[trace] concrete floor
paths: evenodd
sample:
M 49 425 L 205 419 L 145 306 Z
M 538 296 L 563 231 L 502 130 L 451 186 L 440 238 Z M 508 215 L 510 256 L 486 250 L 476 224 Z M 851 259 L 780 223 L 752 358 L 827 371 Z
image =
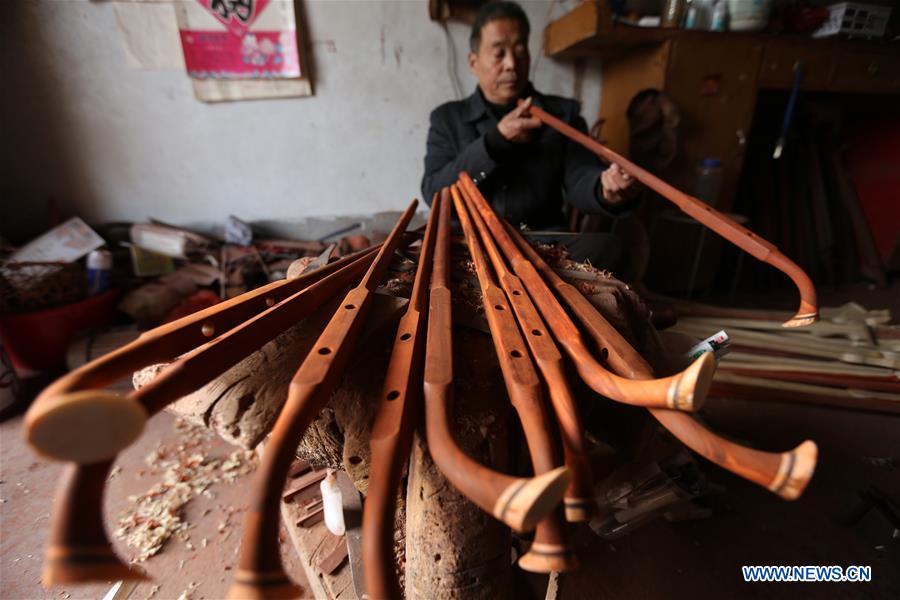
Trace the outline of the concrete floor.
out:
M 72 598 L 101 599 L 115 582 L 79 586 L 69 585 L 45 589 L 40 585 L 41 569 L 51 507 L 62 465 L 37 458 L 23 443 L 21 433 L 22 416 L 11 418 L 0 424 L 0 508 L 0 597 L 7 599 L 55 599 Z M 190 531 L 191 550 L 185 541 L 173 536 L 160 553 L 141 564 L 155 581 L 140 583 L 130 597 L 134 599 L 175 600 L 184 592 L 192 600 L 224 598 L 235 567 L 243 520 L 247 505 L 246 493 L 253 474 L 240 478 L 232 484 L 216 483 L 210 487 L 211 497 L 197 496 L 186 505 L 183 519 L 196 527 Z M 141 439 L 120 457 L 118 464 L 123 470 L 107 485 L 106 522 L 108 531 L 114 530 L 120 513 L 129 506 L 128 496 L 143 493 L 161 480 L 161 473 L 154 474 L 144 459 L 159 443 L 176 444 L 184 436 L 174 428 L 175 419 L 165 412 L 152 417 Z M 295 580 L 307 587 L 302 568 L 286 535 L 283 531 L 282 552 L 286 568 Z M 198 449 L 211 457 L 226 458 L 235 448 L 216 438 L 208 437 Z M 124 557 L 134 557 L 135 551 L 114 540 L 117 552 Z M 201 540 L 208 539 L 208 545 L 202 549 Z M 226 525 L 221 532 L 218 527 L 223 521 Z
M 817 470 L 803 497 L 790 503 L 701 459 L 702 468 L 711 482 L 724 485 L 727 492 L 704 503 L 713 510 L 711 519 L 674 523 L 658 520 L 613 543 L 603 542 L 582 526 L 574 537 L 581 560 L 580 570 L 560 576 L 560 600 L 639 598 L 643 599 L 694 600 L 698 598 L 797 599 L 900 599 L 900 553 L 875 548 L 889 541 L 890 530 L 879 529 L 882 538 L 861 527 L 843 527 L 836 519 L 853 504 L 856 492 L 874 485 L 897 503 L 900 498 L 900 417 L 871 414 L 857 414 L 826 408 L 803 408 L 768 402 L 754 403 L 709 399 L 703 419 L 718 432 L 766 450 L 785 450 L 805 439 L 815 439 L 820 451 Z M 874 579 L 869 583 L 744 583 L 741 573 L 741 565 L 871 565 Z M 547 577 L 529 576 L 533 599 L 542 599 Z M 893 457 L 895 467 L 873 465 L 873 457 Z

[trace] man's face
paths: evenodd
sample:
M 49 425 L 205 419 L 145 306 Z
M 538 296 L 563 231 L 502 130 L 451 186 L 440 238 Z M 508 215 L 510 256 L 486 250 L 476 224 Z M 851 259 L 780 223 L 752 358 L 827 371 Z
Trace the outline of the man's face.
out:
M 478 53 L 470 52 L 468 57 L 470 69 L 477 79 L 480 87 L 487 100 L 492 103 L 504 105 L 513 102 L 527 86 L 530 58 L 526 39 L 518 21 L 514 19 L 498 19 L 487 23 L 482 29 Z

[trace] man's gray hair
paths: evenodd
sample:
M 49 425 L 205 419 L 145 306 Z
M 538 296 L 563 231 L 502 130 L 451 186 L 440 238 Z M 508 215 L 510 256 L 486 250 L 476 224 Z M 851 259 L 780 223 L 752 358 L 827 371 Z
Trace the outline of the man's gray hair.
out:
M 479 49 L 481 41 L 481 33 L 484 26 L 493 21 L 505 19 L 512 19 L 519 22 L 525 38 L 527 39 L 530 33 L 530 25 L 527 16 L 521 6 L 514 2 L 506 1 L 492 1 L 482 6 L 474 21 L 470 37 L 470 48 L 472 52 L 477 53 Z

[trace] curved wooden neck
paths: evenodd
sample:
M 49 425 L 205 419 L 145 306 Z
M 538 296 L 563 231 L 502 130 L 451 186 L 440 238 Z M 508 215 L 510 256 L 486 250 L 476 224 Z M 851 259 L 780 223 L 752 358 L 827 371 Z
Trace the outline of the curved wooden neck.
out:
M 412 442 L 412 424 L 420 401 L 427 308 L 427 294 L 432 265 L 440 200 L 436 194 L 418 258 L 418 264 L 410 301 L 398 327 L 381 394 L 378 400 L 370 441 L 371 454 L 368 491 L 363 509 L 362 544 L 366 589 L 370 598 L 401 599 L 400 587 L 396 577 L 393 552 L 393 539 L 396 507 L 395 502 L 403 469 L 411 452 Z
M 338 262 L 295 279 L 276 282 L 145 333 L 136 340 L 65 375 L 43 390 L 27 413 L 24 429 L 27 441 L 40 455 L 56 460 L 74 461 L 85 464 L 111 459 L 139 436 L 148 417 L 178 398 L 199 388 L 314 311 L 324 301 L 353 281 L 371 261 L 374 250 Z M 150 364 L 168 361 L 179 355 L 184 355 L 164 370 L 153 382 L 125 397 L 97 389 Z M 97 423 L 105 423 L 105 431 L 98 432 Z
M 739 445 L 713 433 L 688 415 L 668 410 L 650 409 L 651 414 L 674 436 L 691 449 L 712 462 L 789 500 L 799 497 L 812 477 L 817 457 L 816 445 L 811 441 L 806 441 L 790 451 L 779 453 L 764 452 Z M 506 229 L 521 250 L 541 272 L 588 334 L 600 346 L 607 349 L 609 366 L 621 375 L 641 379 L 651 379 L 653 375 L 651 367 L 603 317 L 591 303 L 573 287 L 559 278 L 534 249 L 508 223 Z
M 228 597 L 268 597 L 274 588 L 291 595 L 296 591 L 285 573 L 281 562 L 278 539 L 281 494 L 297 445 L 311 422 L 328 401 L 342 376 L 366 318 L 376 286 L 384 274 L 408 224 L 414 213 L 417 202 L 413 201 L 401 216 L 360 283 L 347 294 L 291 381 L 287 401 L 276 421 L 258 470 L 250 506 L 245 521 L 237 572 Z
M 684 193 L 564 122 L 535 106 L 530 106 L 529 113 L 563 135 L 593 152 L 609 163 L 615 163 L 624 171 L 646 186 L 676 205 L 679 209 L 759 260 L 767 263 L 786 274 L 795 283 L 800 295 L 800 305 L 795 315 L 782 325 L 786 327 L 796 327 L 810 324 L 818 320 L 818 310 L 816 290 L 808 275 L 797 265 L 783 254 L 772 244 L 717 210 L 696 198 Z
M 570 477 L 568 469 L 558 468 L 530 479 L 511 477 L 488 468 L 474 461 L 458 447 L 450 427 L 450 420 L 453 386 L 451 295 L 446 276 L 449 260 L 450 192 L 446 187 L 442 193 L 434 266 L 430 290 L 428 330 L 424 379 L 426 430 L 429 451 L 435 463 L 450 483 L 481 508 L 514 529 L 521 531 L 531 529 L 555 509 L 565 492 Z
M 592 481 L 579 411 L 567 382 L 562 357 L 553 341 L 550 331 L 534 306 L 519 278 L 509 271 L 502 256 L 479 213 L 470 207 L 471 201 L 464 192 L 459 197 L 454 186 L 454 200 L 467 240 L 471 239 L 470 250 L 477 268 L 484 260 L 474 231 L 477 230 L 521 329 L 525 340 L 546 383 L 560 429 L 566 465 L 573 473 L 572 483 L 565 497 L 566 518 L 570 521 L 589 521 L 594 506 Z M 484 290 L 495 285 L 485 263 L 479 270 L 479 280 Z M 485 311 L 490 314 L 491 302 L 485 302 Z
M 714 360 L 711 356 L 703 355 L 681 373 L 665 378 L 640 381 L 626 379 L 610 372 L 596 360 L 586 346 L 580 333 L 531 263 L 524 257 L 503 227 L 499 219 L 466 173 L 460 173 L 460 184 L 509 262 L 513 271 L 522 281 L 546 321 L 552 325 L 554 335 L 570 356 L 583 380 L 595 391 L 616 401 L 640 406 L 691 411 L 696 410 L 702 403 L 710 385 L 715 368 Z
M 41 582 L 44 587 L 66 584 L 116 580 L 143 580 L 147 578 L 143 573 L 123 563 L 116 555 L 106 533 L 103 522 L 103 505 L 104 489 L 113 461 L 83 466 L 71 464 L 67 466 L 60 481 L 60 487 L 53 505 L 53 512 L 50 524 L 50 537 L 46 551 Z
M 143 419 L 123 436 L 122 422 L 110 432 L 98 432 L 94 414 L 108 422 L 110 415 L 122 415 L 121 405 L 136 407 L 137 416 L 144 419 L 170 402 L 202 385 L 282 331 L 284 326 L 274 322 L 268 330 L 255 322 L 263 315 L 279 314 L 282 321 L 287 314 L 290 325 L 318 307 L 323 296 L 338 290 L 360 275 L 374 254 L 368 251 L 316 275 L 268 286 L 224 304 L 222 311 L 207 310 L 149 332 L 133 343 L 80 369 L 73 377 L 64 377 L 43 394 L 43 407 L 60 423 L 89 437 L 94 447 L 76 446 L 74 454 L 65 454 L 91 464 L 69 465 L 56 499 L 45 571 L 45 583 L 80 582 L 141 578 L 140 574 L 121 563 L 113 552 L 104 530 L 101 509 L 106 477 L 113 458 L 95 460 L 98 456 L 113 455 L 139 433 L 143 425 Z M 126 399 L 107 392 L 75 388 L 81 385 L 97 385 L 118 379 L 124 369 L 130 370 L 183 351 L 198 339 L 197 334 L 202 323 L 212 323 L 223 329 L 232 328 L 245 314 L 253 314 L 270 305 L 274 305 L 219 338 L 216 345 L 204 344 L 176 362 L 159 377 L 158 382 L 134 393 Z M 268 301 L 293 291 L 285 304 Z M 252 327 L 250 323 L 256 323 L 251 340 L 241 336 Z M 97 453 L 97 438 L 110 447 Z
M 547 473 L 556 468 L 557 462 L 551 437 L 554 429 L 545 406 L 541 381 L 529 354 L 529 348 L 519 331 L 514 311 L 509 308 L 515 296 L 505 294 L 495 282 L 468 212 L 459 194 L 457 187 L 453 186 L 451 190 L 457 214 L 463 229 L 482 292 L 484 310 L 509 397 L 520 418 L 535 474 Z M 572 570 L 578 563 L 568 543 L 561 511 L 555 510 L 537 524 L 532 550 L 522 557 L 520 565 L 529 570 L 543 573 Z M 496 271 L 509 276 L 501 262 Z M 548 381 L 548 385 L 559 383 Z

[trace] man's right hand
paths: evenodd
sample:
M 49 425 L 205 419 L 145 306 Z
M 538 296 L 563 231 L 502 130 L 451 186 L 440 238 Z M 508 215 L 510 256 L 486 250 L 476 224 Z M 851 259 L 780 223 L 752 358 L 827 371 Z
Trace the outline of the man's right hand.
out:
M 516 143 L 525 143 L 529 141 L 532 131 L 540 127 L 542 123 L 538 118 L 530 116 L 529 110 L 531 106 L 532 100 L 530 97 L 525 101 L 511 111 L 500 120 L 497 127 L 502 136 L 508 141 Z

